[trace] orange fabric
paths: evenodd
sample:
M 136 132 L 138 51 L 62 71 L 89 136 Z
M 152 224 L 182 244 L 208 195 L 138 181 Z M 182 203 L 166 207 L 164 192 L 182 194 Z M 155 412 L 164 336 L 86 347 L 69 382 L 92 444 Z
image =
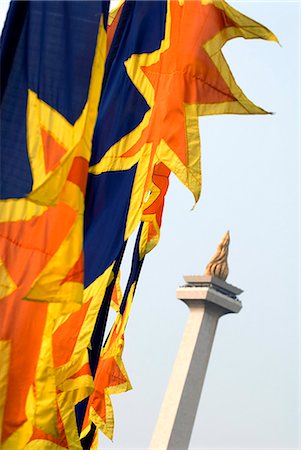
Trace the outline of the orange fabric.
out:
M 88 172 L 88 162 L 85 158 L 81 157 L 76 157 L 73 161 L 68 177 L 68 180 L 73 182 L 74 183 L 79 186 L 83 194 L 85 194 L 87 180 Z
M 8 340 L 12 342 L 6 404 L 4 409 L 5 419 L 2 437 L 3 441 L 7 438 L 20 426 L 26 421 L 25 405 L 29 387 L 33 383 L 46 317 L 48 305 L 45 304 L 23 300 L 35 280 L 65 238 L 74 221 L 76 214 L 69 206 L 61 203 L 54 207 L 49 208 L 45 213 L 28 221 L 0 223 L 0 236 L 2 237 L 0 247 L 0 255 L 10 275 L 18 287 L 15 291 L 0 302 L 0 339 Z M 20 379 L 19 373 L 23 373 Z
M 52 338 L 53 352 L 54 367 L 58 367 L 68 362 L 70 359 L 76 343 L 81 327 L 83 323 L 91 301 L 91 298 L 89 301 L 83 304 L 81 308 L 77 311 L 71 314 L 67 320 L 61 325 L 57 329 L 53 334 Z M 64 345 L 61 345 L 63 341 Z
M 119 8 L 117 13 L 112 22 L 108 27 L 107 32 L 107 53 L 108 53 L 111 46 L 114 35 L 118 24 L 119 20 L 124 4 L 122 4 Z
M 66 149 L 62 146 L 45 130 L 41 127 L 41 133 L 44 151 L 45 169 L 46 173 L 52 171 L 59 165 L 60 161 L 66 152 Z
M 33 429 L 33 432 L 29 442 L 36 440 L 43 440 L 52 442 L 64 448 L 68 449 L 69 447 L 66 437 L 65 432 L 60 413 L 59 414 L 59 410 L 57 407 L 57 413 L 58 421 L 57 423 L 58 427 L 58 431 L 59 437 L 57 438 L 49 434 L 48 434 L 41 430 L 36 428 Z
M 113 290 L 111 300 L 111 301 L 117 308 L 119 305 L 119 301 L 118 292 L 116 284 L 115 283 Z
M 154 88 L 155 94 L 155 100 L 149 125 L 145 128 L 138 142 L 127 152 L 122 156 L 126 157 L 134 155 L 145 143 L 153 143 L 153 153 L 162 138 L 177 155 L 183 163 L 187 164 L 187 148 L 184 103 L 192 104 L 199 103 L 212 103 L 228 101 L 234 98 L 211 59 L 208 56 L 202 46 L 222 29 L 233 24 L 222 11 L 211 5 L 203 5 L 199 2 L 188 0 L 182 8 L 177 1 L 170 1 L 171 25 L 170 46 L 161 56 L 158 62 L 142 69 Z
M 40 216 L 27 221 L 7 222 L 0 223 L 0 255 L 11 277 L 18 286 L 25 285 L 30 288 L 34 280 L 57 250 L 66 237 L 76 218 L 76 212 L 70 207 L 64 203 L 60 203 L 54 207 L 49 207 L 47 211 Z
M 118 385 L 127 381 L 127 380 L 122 373 L 119 368 L 119 367 L 114 358 L 108 358 L 110 359 L 100 360 L 95 380 L 95 391 L 91 397 L 92 402 L 94 408 L 103 420 L 106 423 L 106 414 L 104 397 L 105 393 L 105 388 Z
M 84 257 L 83 252 L 82 252 L 79 259 L 78 260 L 75 264 L 70 270 L 66 277 L 62 282 L 62 284 L 66 282 L 76 282 L 83 283 L 84 277 Z
M 165 195 L 167 191 L 169 183 L 169 179 L 170 171 L 163 163 L 158 163 L 155 167 L 152 179 L 154 184 L 160 189 L 160 194 L 150 206 L 144 210 L 143 215 L 153 214 L 156 216 L 156 221 L 159 227 L 161 226 Z
M 91 371 L 89 363 L 84 364 L 79 370 L 70 377 L 68 378 L 71 379 L 75 379 L 83 375 L 91 375 Z
M 95 389 L 92 395 L 90 396 L 82 429 L 84 429 L 90 424 L 89 417 L 89 411 L 91 404 L 101 419 L 106 423 L 106 411 L 105 390 L 106 388 L 119 385 L 126 382 L 127 380 L 122 373 L 114 357 L 105 359 L 100 359 L 99 362 L 94 382 L 95 386 Z
M 25 405 L 28 392 L 31 384 L 33 383 L 36 369 L 47 312 L 48 304 L 34 303 L 20 300 L 20 291 L 14 293 L 0 303 L 0 339 L 9 339 L 12 344 L 11 349 L 6 402 L 4 409 L 4 415 L 6 419 L 3 424 L 2 437 L 2 443 L 27 420 L 25 413 Z M 13 317 L 13 322 L 9 319 Z M 22 377 L 18 376 L 22 372 Z

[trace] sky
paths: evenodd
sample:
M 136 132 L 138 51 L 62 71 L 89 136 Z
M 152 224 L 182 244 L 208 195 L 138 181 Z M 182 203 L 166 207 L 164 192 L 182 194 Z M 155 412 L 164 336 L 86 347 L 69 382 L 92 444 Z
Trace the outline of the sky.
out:
M 188 308 L 175 297 L 176 287 L 184 284 L 183 275 L 202 274 L 225 231 L 230 229 L 229 275 L 228 282 L 245 290 L 240 297 L 244 307 L 238 315 L 228 315 L 220 319 L 214 343 L 190 445 L 191 450 L 293 450 L 300 449 L 300 257 L 300 53 L 300 1 L 240 1 L 228 1 L 242 12 L 271 29 L 277 36 L 281 45 L 272 42 L 235 40 L 225 45 L 224 53 L 239 85 L 252 101 L 274 114 L 263 116 L 214 116 L 200 118 L 203 182 L 201 199 L 192 211 L 193 197 L 174 176 L 167 197 L 160 244 L 145 260 L 125 336 L 124 362 L 133 387 L 128 393 L 112 396 L 115 415 L 115 434 L 113 444 L 102 434 L 99 439 L 99 449 L 126 450 L 147 450 L 188 315 Z M 6 13 L 8 1 L 0 0 L 0 20 L 2 25 Z

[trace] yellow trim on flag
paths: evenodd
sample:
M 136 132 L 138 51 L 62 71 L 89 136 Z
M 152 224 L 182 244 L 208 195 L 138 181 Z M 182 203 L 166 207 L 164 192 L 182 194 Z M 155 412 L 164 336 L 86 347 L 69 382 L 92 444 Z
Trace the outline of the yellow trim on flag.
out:
M 14 281 L 11 277 L 3 260 L 0 257 L 0 300 L 1 300 L 14 292 L 17 288 L 17 286 Z

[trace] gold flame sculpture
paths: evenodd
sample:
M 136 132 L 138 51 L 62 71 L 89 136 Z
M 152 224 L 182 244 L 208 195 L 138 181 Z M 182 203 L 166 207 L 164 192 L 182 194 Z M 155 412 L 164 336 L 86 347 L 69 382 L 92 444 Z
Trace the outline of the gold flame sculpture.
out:
M 225 281 L 228 275 L 229 271 L 227 258 L 228 254 L 230 239 L 230 235 L 228 230 L 224 235 L 220 243 L 217 248 L 216 252 L 206 267 L 205 271 L 205 275 L 213 276 Z

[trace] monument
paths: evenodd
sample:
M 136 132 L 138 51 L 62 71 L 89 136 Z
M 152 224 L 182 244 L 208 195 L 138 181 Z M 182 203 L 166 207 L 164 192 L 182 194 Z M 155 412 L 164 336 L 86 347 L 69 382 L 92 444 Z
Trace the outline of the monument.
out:
M 188 449 L 194 423 L 207 369 L 208 363 L 219 318 L 229 313 L 238 313 L 242 307 L 241 301 L 236 297 L 244 291 L 226 282 L 228 271 L 227 257 L 230 239 L 229 232 L 226 232 L 213 257 L 207 266 L 204 275 L 184 276 L 185 285 L 177 289 L 176 294 L 177 298 L 183 301 L 189 308 L 189 316 L 162 405 L 150 446 L 150 450 L 184 450 Z

